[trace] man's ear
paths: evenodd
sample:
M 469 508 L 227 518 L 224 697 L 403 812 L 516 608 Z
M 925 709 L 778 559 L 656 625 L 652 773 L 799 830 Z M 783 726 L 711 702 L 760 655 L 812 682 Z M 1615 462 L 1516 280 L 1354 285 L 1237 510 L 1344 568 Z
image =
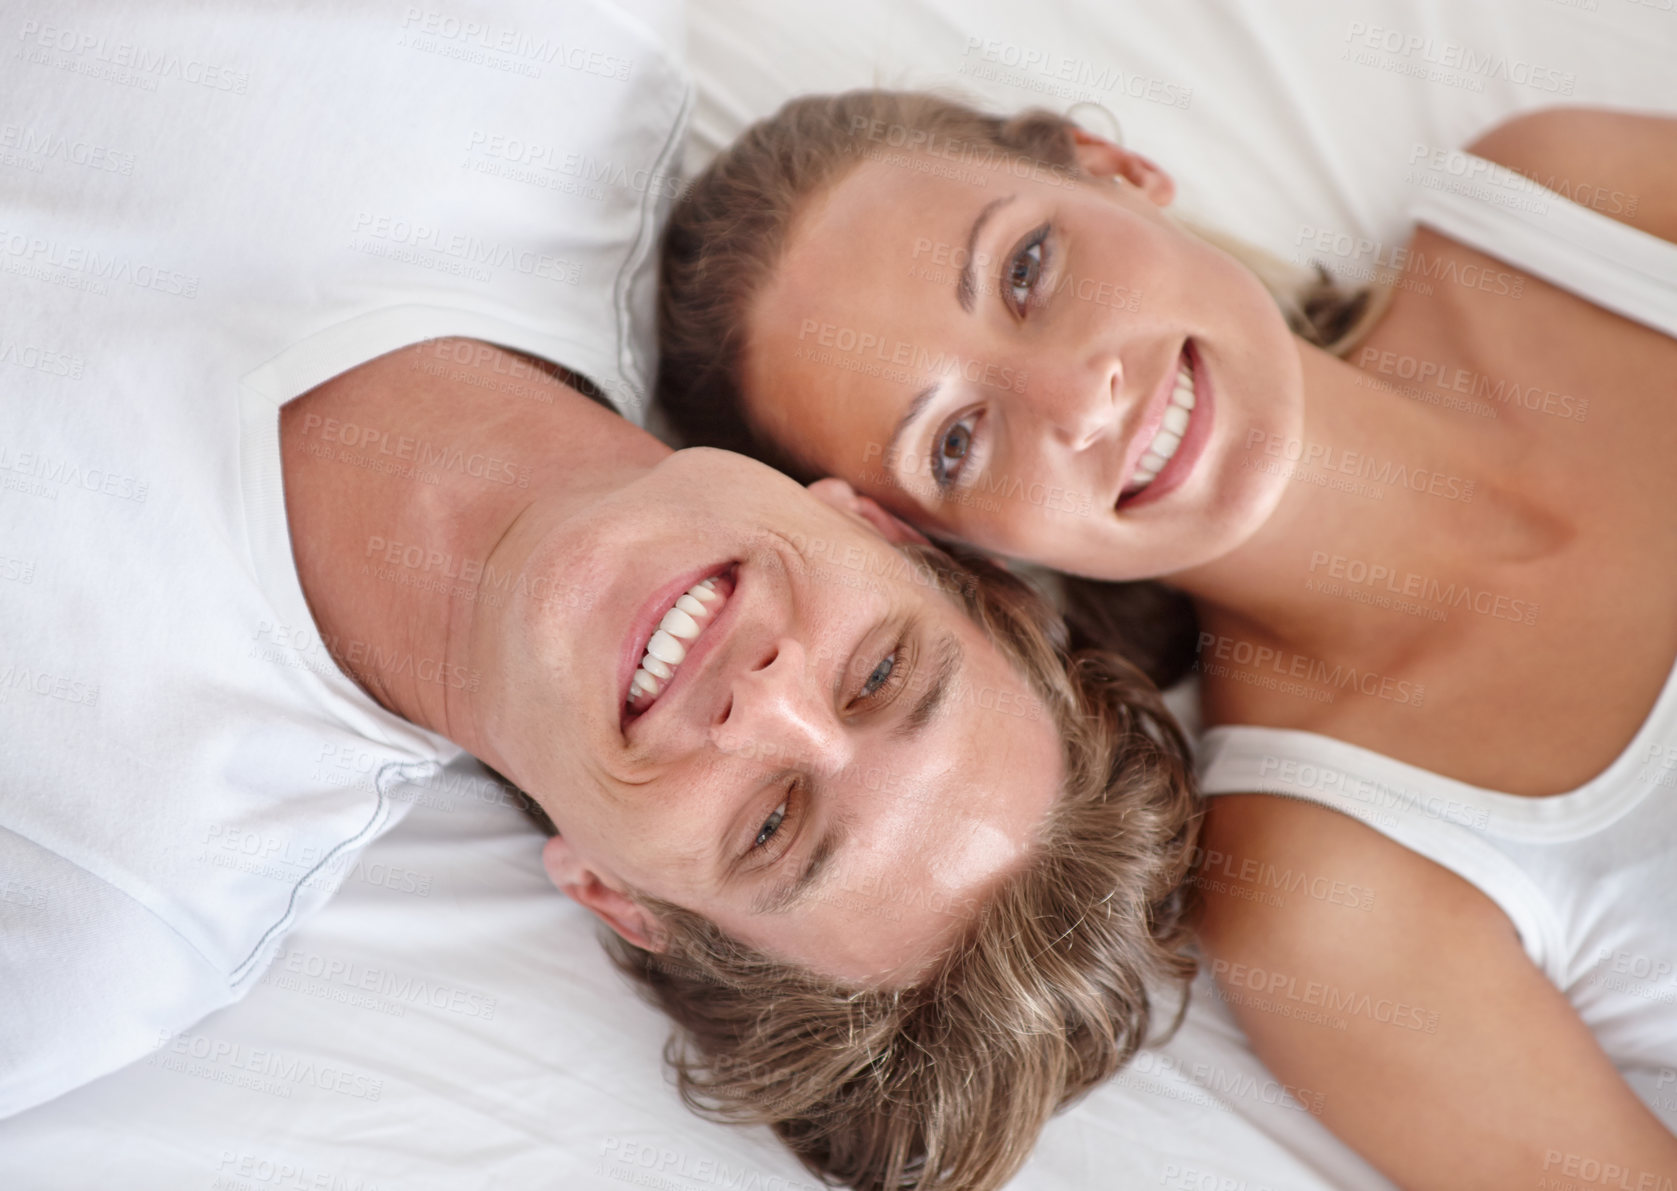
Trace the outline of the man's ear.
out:
M 808 489 L 810 493 L 831 506 L 859 518 L 893 544 L 931 545 L 930 540 L 917 529 L 888 511 L 870 498 L 859 494 L 845 481 L 829 477 L 811 483 Z
M 1157 206 L 1166 207 L 1173 201 L 1175 193 L 1174 179 L 1160 167 L 1142 155 L 1074 125 L 1071 131 L 1078 163 L 1085 172 L 1095 177 L 1113 180 L 1120 179 L 1132 185 Z
M 542 854 L 544 869 L 558 888 L 594 914 L 628 942 L 649 951 L 657 952 L 663 949 L 662 934 L 655 919 L 643 908 L 625 894 L 605 883 L 598 874 L 584 864 L 563 836 L 556 835 L 548 839 Z

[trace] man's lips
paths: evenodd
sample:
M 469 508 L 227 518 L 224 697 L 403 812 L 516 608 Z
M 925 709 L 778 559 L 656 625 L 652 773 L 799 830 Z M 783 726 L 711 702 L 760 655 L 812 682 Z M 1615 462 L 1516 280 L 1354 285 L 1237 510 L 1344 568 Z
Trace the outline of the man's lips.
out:
M 621 650 L 616 687 L 620 709 L 620 728 L 626 728 L 630 722 L 654 711 L 667 700 L 673 688 L 683 683 L 683 674 L 698 668 L 696 664 L 720 636 L 716 631 L 732 610 L 732 595 L 737 586 L 737 563 L 732 559 L 690 571 L 657 588 L 643 604 L 632 620 Z M 664 686 L 651 706 L 641 713 L 630 712 L 629 701 L 631 684 L 651 639 L 666 614 L 684 593 L 706 579 L 717 579 L 726 602 L 714 619 L 708 622 L 698 639 L 692 642 L 674 675 Z

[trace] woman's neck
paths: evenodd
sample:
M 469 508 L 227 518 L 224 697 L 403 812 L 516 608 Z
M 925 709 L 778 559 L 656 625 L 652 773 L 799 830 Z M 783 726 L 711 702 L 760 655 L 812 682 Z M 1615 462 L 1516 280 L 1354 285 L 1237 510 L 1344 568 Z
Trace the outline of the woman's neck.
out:
M 1384 618 L 1377 641 L 1368 633 L 1368 606 L 1357 599 L 1335 599 L 1322 593 L 1366 586 L 1371 594 L 1402 592 L 1414 577 L 1446 583 L 1533 558 L 1554 544 L 1553 517 L 1518 487 L 1505 436 L 1494 419 L 1475 418 L 1407 396 L 1378 375 L 1296 339 L 1303 373 L 1304 415 L 1299 438 L 1289 440 L 1252 430 L 1236 444 L 1252 466 L 1289 477 L 1276 508 L 1257 533 L 1230 554 L 1166 580 L 1193 596 L 1204 617 L 1258 643 L 1323 658 L 1364 657 L 1374 648 L 1391 655 L 1408 654 L 1422 639 L 1437 640 L 1436 624 L 1424 618 Z M 1353 358 L 1376 362 L 1382 349 L 1372 338 Z

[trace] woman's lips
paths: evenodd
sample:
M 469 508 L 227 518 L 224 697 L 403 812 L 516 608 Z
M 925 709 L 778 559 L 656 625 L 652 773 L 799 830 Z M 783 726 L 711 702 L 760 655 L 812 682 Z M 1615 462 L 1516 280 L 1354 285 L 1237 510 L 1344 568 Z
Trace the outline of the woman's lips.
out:
M 1130 438 L 1122 465 L 1119 499 L 1129 487 L 1142 458 L 1159 431 L 1169 408 L 1176 378 L 1186 351 L 1186 346 L 1175 359 L 1176 366 L 1163 379 L 1149 400 L 1145 412 Z
M 1191 474 L 1210 437 L 1214 419 L 1214 395 L 1209 370 L 1195 343 L 1190 339 L 1184 343 L 1183 354 L 1187 359 L 1193 378 L 1194 403 L 1189 422 L 1173 455 L 1152 481 L 1139 491 L 1119 498 L 1115 507 L 1121 511 L 1128 511 L 1158 501 L 1181 485 Z M 1161 410 L 1158 421 L 1164 418 Z M 1133 475 L 1133 468 L 1125 476 Z

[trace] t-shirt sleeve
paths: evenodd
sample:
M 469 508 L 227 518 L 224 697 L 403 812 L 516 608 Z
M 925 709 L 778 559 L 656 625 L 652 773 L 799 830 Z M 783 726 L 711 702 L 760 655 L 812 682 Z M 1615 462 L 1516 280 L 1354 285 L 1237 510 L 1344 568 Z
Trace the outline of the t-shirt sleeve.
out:
M 31 1108 L 146 1056 L 183 1028 L 239 998 L 226 979 L 158 915 L 115 887 L 25 837 L 0 827 L 0 1119 Z

